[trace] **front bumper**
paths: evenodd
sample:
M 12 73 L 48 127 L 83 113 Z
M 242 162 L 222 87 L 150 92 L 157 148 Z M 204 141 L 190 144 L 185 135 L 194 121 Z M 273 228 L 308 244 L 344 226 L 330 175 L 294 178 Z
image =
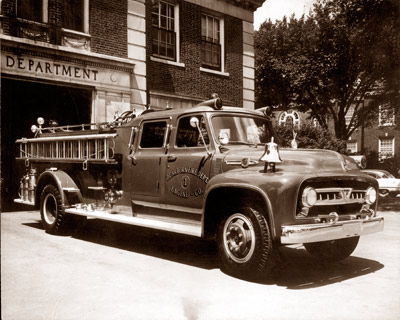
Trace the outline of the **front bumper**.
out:
M 285 244 L 308 243 L 326 241 L 363 235 L 378 232 L 383 230 L 384 222 L 384 217 L 374 217 L 372 218 L 344 221 L 339 221 L 335 223 L 324 223 L 300 225 L 286 225 L 282 226 L 281 244 Z

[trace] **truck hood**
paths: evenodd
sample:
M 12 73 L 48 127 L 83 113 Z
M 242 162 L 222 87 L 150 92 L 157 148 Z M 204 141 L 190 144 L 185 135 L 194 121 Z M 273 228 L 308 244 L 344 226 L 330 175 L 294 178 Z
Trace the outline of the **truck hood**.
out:
M 334 151 L 317 149 L 280 149 L 280 155 L 282 162 L 276 164 L 276 171 L 297 172 L 302 172 L 306 173 L 315 172 L 329 172 L 334 171 L 345 172 L 351 170 L 358 170 L 356 163 L 350 158 Z M 249 169 L 253 168 L 259 170 L 264 167 L 264 162 L 259 160 L 264 153 L 264 146 L 252 147 L 245 146 L 247 147 L 236 147 L 224 152 L 225 155 L 222 166 L 224 172 L 225 171 L 241 168 L 240 167 Z

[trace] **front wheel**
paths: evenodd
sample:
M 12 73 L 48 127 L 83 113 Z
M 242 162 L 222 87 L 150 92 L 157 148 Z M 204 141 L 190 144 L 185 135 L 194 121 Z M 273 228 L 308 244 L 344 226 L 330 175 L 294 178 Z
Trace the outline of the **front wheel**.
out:
M 264 216 L 254 208 L 250 207 L 244 207 L 231 214 L 221 221 L 218 230 L 218 246 L 223 270 L 232 275 L 244 278 L 258 278 L 266 274 L 273 267 L 275 260 L 275 250 L 268 224 Z
M 45 231 L 52 234 L 60 234 L 64 231 L 66 223 L 66 216 L 62 209 L 62 200 L 61 195 L 57 187 L 50 184 L 46 185 L 41 194 L 40 208 L 41 218 Z
M 308 252 L 320 260 L 324 262 L 334 262 L 342 260 L 346 258 L 351 255 L 357 246 L 359 240 L 359 236 L 353 237 L 322 242 L 310 243 L 304 243 L 304 246 Z

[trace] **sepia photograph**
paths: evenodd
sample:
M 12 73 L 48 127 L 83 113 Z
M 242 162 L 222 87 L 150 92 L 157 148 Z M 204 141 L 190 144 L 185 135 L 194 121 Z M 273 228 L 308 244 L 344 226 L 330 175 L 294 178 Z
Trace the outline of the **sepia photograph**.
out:
M 400 320 L 400 2 L 396 0 L 0 0 L 1 92 L 0 100 L 1 156 L 0 182 L 1 190 L 1 320 L 309 320 Z

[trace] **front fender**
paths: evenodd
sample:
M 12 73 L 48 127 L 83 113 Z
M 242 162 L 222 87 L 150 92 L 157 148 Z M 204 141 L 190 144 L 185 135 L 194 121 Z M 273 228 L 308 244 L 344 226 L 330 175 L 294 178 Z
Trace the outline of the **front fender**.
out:
M 205 194 L 205 202 L 208 198 L 215 191 L 221 188 L 239 188 L 256 193 L 261 196 L 265 203 L 267 218 L 271 228 L 275 240 L 280 237 L 282 221 L 293 215 L 296 207 L 298 188 L 306 176 L 295 172 L 272 172 L 264 173 L 259 167 L 252 170 L 246 170 L 236 169 L 224 172 L 215 176 L 209 181 Z
M 267 221 L 268 219 L 272 231 L 274 239 L 276 237 L 275 224 L 275 220 L 273 215 L 273 211 L 272 207 L 271 202 L 267 194 L 260 188 L 251 184 L 247 183 L 218 182 L 214 182 L 206 191 L 205 196 L 205 200 L 207 203 L 207 197 L 215 191 L 222 188 L 232 188 L 246 190 L 255 192 L 259 194 L 265 202 L 266 206 Z
M 63 206 L 70 206 L 70 199 L 69 195 L 73 194 L 77 197 L 78 201 L 76 202 L 82 202 L 82 195 L 77 185 L 71 177 L 65 172 L 61 170 L 45 170 L 39 177 L 37 186 L 36 199 L 36 203 L 40 204 L 40 195 L 42 191 L 46 185 L 51 184 L 55 185 L 58 189 L 60 193 Z

